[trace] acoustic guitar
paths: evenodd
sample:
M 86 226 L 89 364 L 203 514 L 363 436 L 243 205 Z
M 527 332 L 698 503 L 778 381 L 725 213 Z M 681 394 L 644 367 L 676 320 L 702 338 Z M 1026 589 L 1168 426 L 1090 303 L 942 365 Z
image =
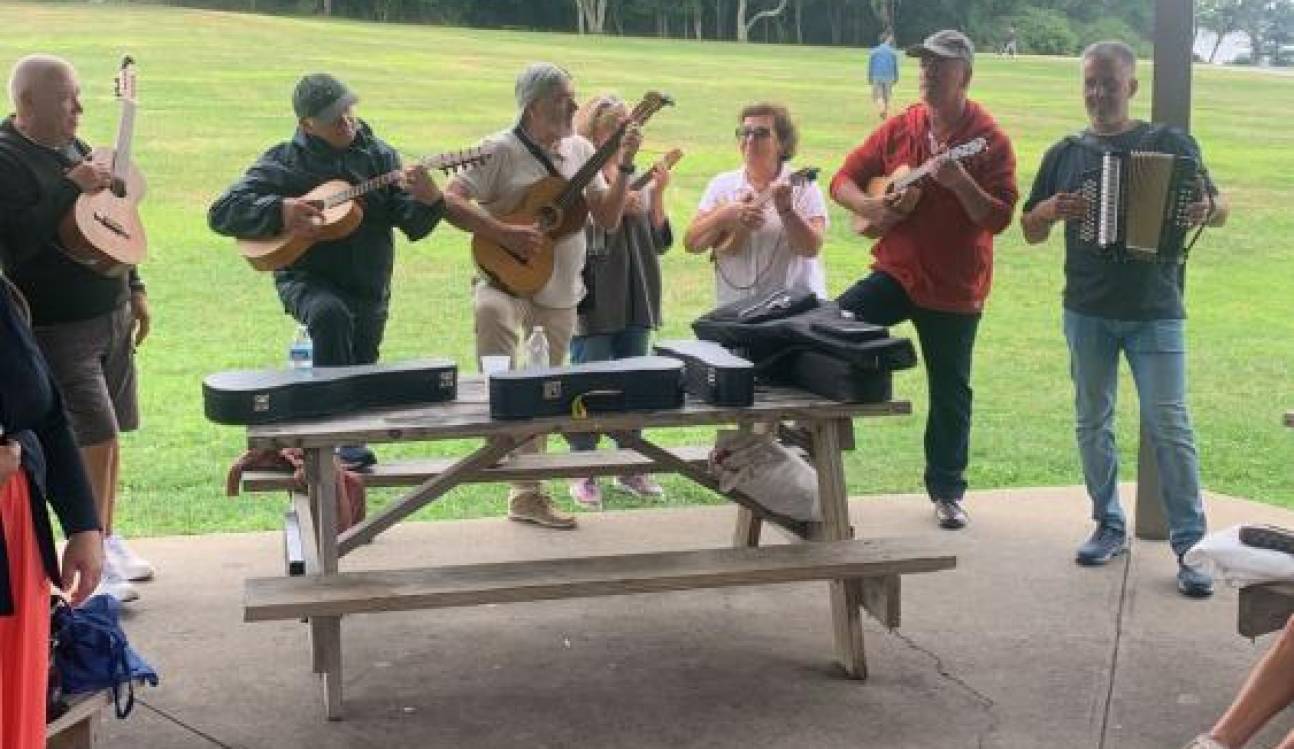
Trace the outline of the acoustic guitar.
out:
M 555 175 L 543 178 L 529 185 L 518 208 L 498 220 L 512 225 L 537 227 L 545 236 L 539 251 L 526 259 L 481 234 L 474 235 L 472 241 L 473 258 L 477 266 L 495 285 L 516 296 L 529 297 L 541 290 L 551 277 L 554 265 L 554 246 L 557 241 L 584 228 L 589 211 L 582 192 L 618 150 L 624 133 L 630 122 L 642 126 L 658 111 L 674 101 L 666 95 L 649 91 L 635 107 L 630 116 L 569 180 Z
M 67 256 L 97 273 L 109 277 L 122 276 L 145 259 L 147 252 L 147 237 L 139 214 L 138 203 L 143 199 L 146 187 L 143 176 L 130 159 L 137 102 L 135 63 L 131 56 L 124 56 L 114 84 L 121 107 L 121 114 L 114 148 L 101 147 L 93 149 L 87 159 L 109 167 L 112 175 L 112 187 L 94 193 L 81 195 L 59 225 L 59 244 Z
M 714 244 L 713 248 L 717 254 L 726 254 L 738 251 L 746 245 L 750 238 L 751 230 L 744 226 L 740 225 L 733 229 L 728 230 L 719 235 Z M 793 187 L 799 187 L 816 179 L 820 171 L 818 167 L 804 167 L 787 176 L 787 182 Z M 748 206 L 761 209 L 772 199 L 774 186 L 770 185 L 748 201 Z
M 317 243 L 338 240 L 353 233 L 363 220 L 362 195 L 395 183 L 401 178 L 403 170 L 394 170 L 353 185 L 341 179 L 325 182 L 300 197 L 322 212 L 322 218 L 317 225 L 318 232 L 310 235 L 294 231 L 286 231 L 269 238 L 240 238 L 237 243 L 240 253 L 256 270 L 271 271 L 285 267 L 296 261 Z M 450 174 L 470 165 L 483 163 L 491 158 L 491 154 L 478 148 L 469 148 L 421 159 L 418 163 L 428 169 Z
M 871 179 L 865 189 L 867 195 L 874 198 L 890 195 L 898 195 L 890 207 L 904 215 L 910 214 L 915 208 L 920 199 L 921 191 L 916 185 L 932 173 L 943 160 L 957 162 L 978 154 L 986 149 L 987 143 L 982 136 L 931 157 L 915 170 L 906 165 L 899 166 L 890 175 Z M 853 227 L 856 233 L 875 239 L 883 236 L 885 230 L 856 215 L 853 218 Z

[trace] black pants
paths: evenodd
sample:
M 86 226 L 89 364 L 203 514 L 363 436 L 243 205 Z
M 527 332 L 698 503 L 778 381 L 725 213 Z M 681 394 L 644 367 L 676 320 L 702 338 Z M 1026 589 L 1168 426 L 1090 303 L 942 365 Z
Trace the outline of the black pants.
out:
M 388 304 L 386 300 L 376 301 L 363 300 L 344 294 L 327 284 L 298 279 L 283 279 L 276 284 L 286 311 L 299 322 L 307 326 L 313 343 L 313 364 L 320 367 L 369 364 L 378 361 L 379 350 L 388 316 Z
M 841 308 L 853 312 L 858 318 L 874 324 L 889 326 L 910 319 L 917 331 L 927 377 L 930 403 L 924 438 L 926 466 L 924 478 L 926 489 L 932 499 L 962 499 L 967 487 L 964 473 L 967 466 L 972 408 L 972 391 L 970 384 L 972 356 L 980 315 L 945 312 L 920 308 L 913 303 L 897 280 L 883 272 L 875 272 L 855 284 L 837 300 Z

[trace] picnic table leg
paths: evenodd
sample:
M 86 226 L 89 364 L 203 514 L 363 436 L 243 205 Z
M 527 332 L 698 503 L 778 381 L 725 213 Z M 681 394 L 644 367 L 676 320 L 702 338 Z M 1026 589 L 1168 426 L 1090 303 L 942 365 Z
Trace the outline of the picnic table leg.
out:
M 736 525 L 733 538 L 733 546 L 738 547 L 758 547 L 762 526 L 762 521 L 748 508 L 737 504 Z
M 336 500 L 338 490 L 336 466 L 331 448 L 311 448 L 306 450 L 306 475 L 315 523 L 313 538 L 316 548 L 317 569 L 309 570 L 312 574 L 333 575 L 338 571 Z M 311 617 L 310 625 L 314 670 L 320 674 L 326 717 L 330 720 L 340 720 L 342 716 L 342 691 L 340 617 L 336 616 Z
M 811 426 L 813 457 L 818 476 L 819 496 L 822 512 L 821 539 L 831 541 L 848 539 L 852 536 L 841 453 L 840 428 L 836 420 L 813 421 Z M 857 580 L 834 580 L 828 582 L 834 632 L 836 657 L 849 677 L 862 680 L 867 677 L 862 625 L 862 589 Z

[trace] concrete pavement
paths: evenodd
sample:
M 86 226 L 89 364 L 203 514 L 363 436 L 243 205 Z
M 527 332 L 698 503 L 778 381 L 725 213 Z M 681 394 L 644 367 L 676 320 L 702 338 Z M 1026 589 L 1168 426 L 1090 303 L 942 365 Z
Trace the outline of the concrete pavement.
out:
M 960 558 L 957 570 L 904 578 L 903 627 L 892 634 L 866 619 L 869 681 L 843 679 L 833 665 L 828 600 L 821 582 L 349 617 L 343 623 L 346 721 L 327 723 L 309 660 L 306 626 L 295 622 L 245 624 L 240 620 L 243 579 L 282 573 L 278 533 L 144 539 L 132 544 L 160 569 L 125 619 L 132 641 L 163 675 L 161 687 L 140 691 L 143 702 L 126 722 L 105 717 L 102 746 L 111 749 L 276 747 L 1052 747 L 1176 749 L 1213 721 L 1272 638 L 1252 643 L 1235 634 L 1236 592 L 1221 586 L 1210 601 L 1185 600 L 1174 589 L 1175 562 L 1165 543 L 1137 542 L 1131 554 L 1102 569 L 1079 568 L 1072 561 L 1073 548 L 1090 532 L 1087 501 L 1080 487 L 978 492 L 967 501 L 973 524 L 961 533 L 936 529 L 926 499 L 910 496 L 855 499 L 851 514 L 860 536 L 936 537 Z M 734 512 L 730 506 L 583 514 L 578 532 L 555 532 L 495 519 L 401 525 L 343 560 L 343 570 L 710 547 L 728 540 Z M 1211 494 L 1207 501 L 1212 528 L 1248 521 L 1294 525 L 1294 512 Z M 1260 737 L 1270 744 L 1294 725 L 1287 714 Z

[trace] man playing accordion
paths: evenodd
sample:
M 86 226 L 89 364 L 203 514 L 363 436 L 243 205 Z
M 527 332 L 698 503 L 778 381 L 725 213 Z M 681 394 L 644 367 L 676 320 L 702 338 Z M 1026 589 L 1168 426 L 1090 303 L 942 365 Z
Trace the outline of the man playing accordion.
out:
M 1076 391 L 1076 433 L 1086 486 L 1093 503 L 1094 533 L 1075 553 L 1080 565 L 1101 565 L 1127 549 L 1126 522 L 1117 495 L 1117 457 L 1113 424 L 1119 354 L 1127 356 L 1159 467 L 1171 545 L 1179 560 L 1177 584 L 1184 596 L 1205 597 L 1212 592 L 1212 579 L 1202 570 L 1185 565 L 1181 556 L 1205 534 L 1206 523 L 1199 488 L 1197 449 L 1186 400 L 1184 315 L 1182 288 L 1184 250 L 1179 245 L 1150 258 L 1087 240 L 1084 224 L 1090 224 L 1094 207 L 1081 188 L 1088 175 L 1099 170 L 1107 153 L 1154 152 L 1190 157 L 1198 165 L 1197 196 L 1181 208 L 1184 226 L 1222 226 L 1228 211 L 1204 167 L 1197 142 L 1182 130 L 1130 119 L 1128 102 L 1138 89 L 1133 50 L 1121 42 L 1100 42 L 1087 47 L 1082 56 L 1083 94 L 1090 125 L 1082 134 L 1062 140 L 1045 153 L 1021 220 L 1025 240 L 1033 245 L 1046 240 L 1054 223 L 1065 222 L 1064 329 L 1071 355 L 1071 371 Z

